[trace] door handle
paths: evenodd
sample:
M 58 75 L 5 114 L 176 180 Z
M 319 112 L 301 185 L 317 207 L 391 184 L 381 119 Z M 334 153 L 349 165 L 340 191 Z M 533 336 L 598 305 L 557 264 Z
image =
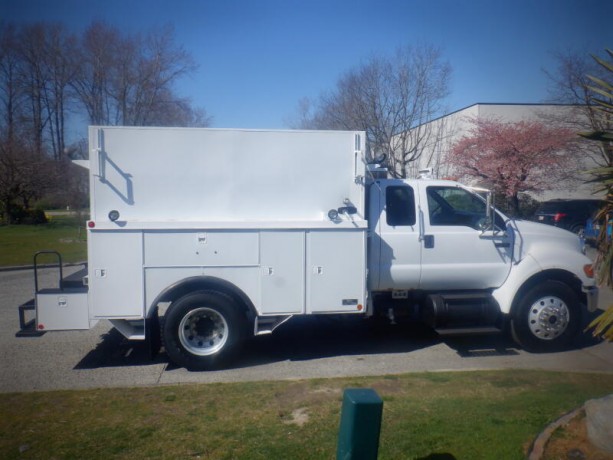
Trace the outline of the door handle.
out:
M 499 242 L 495 243 L 495 247 L 498 248 L 508 248 L 510 247 L 510 243 L 508 242 Z
M 424 235 L 423 239 L 424 241 L 424 247 L 427 249 L 434 248 L 434 235 Z

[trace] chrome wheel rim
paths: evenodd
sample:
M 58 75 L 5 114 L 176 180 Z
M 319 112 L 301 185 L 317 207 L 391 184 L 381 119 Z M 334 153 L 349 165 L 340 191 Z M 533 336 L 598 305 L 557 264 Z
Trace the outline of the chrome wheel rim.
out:
M 553 340 L 560 336 L 567 329 L 569 321 L 569 309 L 563 300 L 554 296 L 547 296 L 539 299 L 533 303 L 529 311 L 528 320 L 529 327 L 533 335 L 542 340 Z
M 181 343 L 186 350 L 195 355 L 202 356 L 212 355 L 223 348 L 228 338 L 229 329 L 225 318 L 215 310 L 205 307 L 201 307 L 190 311 L 185 315 L 179 325 L 179 338 Z

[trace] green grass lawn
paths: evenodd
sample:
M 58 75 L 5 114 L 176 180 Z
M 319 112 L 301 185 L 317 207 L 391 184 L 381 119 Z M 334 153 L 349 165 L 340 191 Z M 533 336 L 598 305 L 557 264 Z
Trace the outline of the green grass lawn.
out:
M 75 216 L 52 216 L 47 224 L 35 225 L 20 225 L 0 226 L 0 266 L 31 265 L 34 253 L 41 250 L 58 250 L 62 255 L 64 262 L 74 262 L 85 261 L 87 257 L 86 233 L 83 221 L 79 222 Z M 56 261 L 48 256 L 40 257 L 40 263 Z
M 8 459 L 70 458 L 265 459 L 335 459 L 343 389 L 350 387 L 374 388 L 384 401 L 379 459 L 414 459 L 436 454 L 448 454 L 457 459 L 523 459 L 527 449 L 538 433 L 551 422 L 589 399 L 613 393 L 613 375 L 576 374 L 510 370 L 502 371 L 454 373 L 429 373 L 379 377 L 271 382 L 191 385 L 10 394 L 0 394 L 0 457 Z

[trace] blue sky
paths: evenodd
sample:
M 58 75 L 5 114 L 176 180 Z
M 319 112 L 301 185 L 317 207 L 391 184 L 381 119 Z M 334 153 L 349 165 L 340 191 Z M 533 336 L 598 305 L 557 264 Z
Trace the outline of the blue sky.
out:
M 0 0 L 0 19 L 13 22 L 60 21 L 78 33 L 95 20 L 101 20 L 129 32 L 145 32 L 153 26 L 174 25 L 177 41 L 192 55 L 199 67 L 197 71 L 177 86 L 177 92 L 203 107 L 213 116 L 213 126 L 228 128 L 283 128 L 302 97 L 316 98 L 324 91 L 332 89 L 341 74 L 374 55 L 391 55 L 398 46 L 428 44 L 440 47 L 453 70 L 451 95 L 446 103 L 450 112 L 478 102 L 533 103 L 546 101 L 548 81 L 542 69 L 556 69 L 552 52 L 572 49 L 587 53 L 600 53 L 606 48 L 613 48 L 613 1 L 609 0 L 337 0 L 48 0 Z

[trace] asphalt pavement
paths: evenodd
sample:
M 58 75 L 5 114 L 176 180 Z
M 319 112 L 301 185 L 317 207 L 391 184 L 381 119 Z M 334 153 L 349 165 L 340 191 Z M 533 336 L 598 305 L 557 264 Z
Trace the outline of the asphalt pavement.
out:
M 505 335 L 442 338 L 431 331 L 415 325 L 377 325 L 355 318 L 340 320 L 323 317 L 294 319 L 279 328 L 274 334 L 253 338 L 231 368 L 217 371 L 193 372 L 172 366 L 163 352 L 152 359 L 143 343 L 127 341 L 105 321 L 88 331 L 49 332 L 40 337 L 14 337 L 19 326 L 17 306 L 33 296 L 33 276 L 30 270 L 0 271 L 0 365 L 0 392 L 9 392 L 200 383 L 364 376 L 418 372 L 455 371 L 494 369 L 536 369 L 569 372 L 613 373 L 613 344 L 597 342 L 587 335 L 581 336 L 570 351 L 546 354 L 530 354 L 518 348 Z M 53 286 L 57 281 L 56 271 L 44 269 L 40 277 L 42 286 Z M 600 300 L 603 307 L 613 303 L 613 295 L 607 291 Z M 70 267 L 67 273 L 80 267 Z

